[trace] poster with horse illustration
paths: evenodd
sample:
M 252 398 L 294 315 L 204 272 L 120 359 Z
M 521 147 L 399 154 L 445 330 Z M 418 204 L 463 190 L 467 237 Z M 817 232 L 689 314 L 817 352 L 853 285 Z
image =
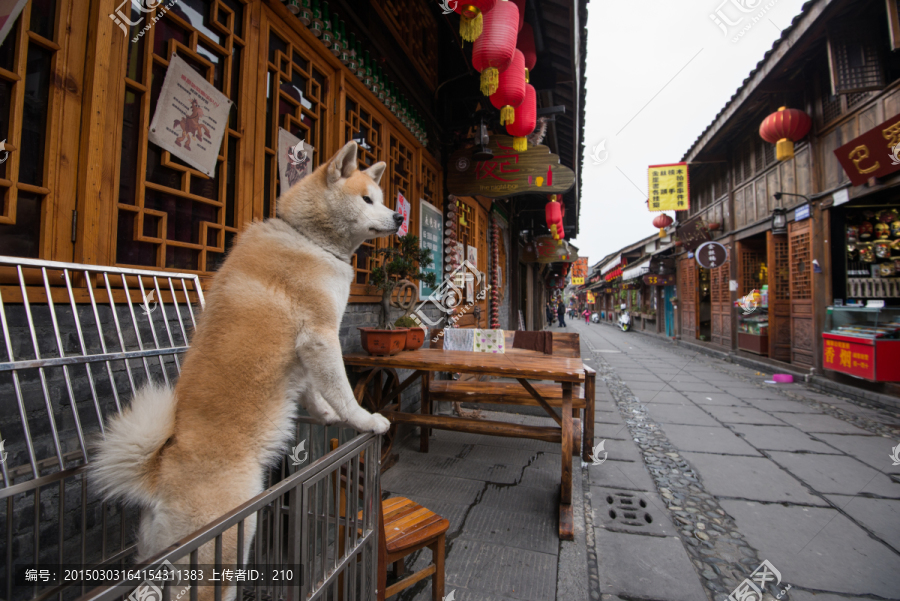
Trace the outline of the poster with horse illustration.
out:
M 228 122 L 228 116 L 233 102 L 219 91 L 177 54 L 173 53 L 159 97 L 156 110 L 150 126 L 149 140 L 210 177 L 215 177 L 216 162 Z

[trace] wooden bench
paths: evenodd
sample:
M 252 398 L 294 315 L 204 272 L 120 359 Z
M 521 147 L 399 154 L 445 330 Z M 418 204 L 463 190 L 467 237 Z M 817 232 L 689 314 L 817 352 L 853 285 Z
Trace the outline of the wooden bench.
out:
M 530 391 L 518 382 L 463 380 L 438 380 L 430 379 L 428 383 L 428 402 L 436 401 L 533 406 L 542 406 Z M 585 384 L 573 386 L 572 409 L 581 411 L 584 432 L 581 454 L 584 461 L 590 461 L 594 435 L 595 387 L 596 372 L 585 364 Z M 579 334 L 553 332 L 553 356 L 581 359 Z M 548 406 L 557 408 L 562 406 L 562 391 L 557 384 L 536 383 L 531 385 L 539 395 L 545 399 Z M 427 451 L 428 432 L 423 434 L 423 451 Z M 513 331 L 507 338 L 507 347 L 511 348 Z

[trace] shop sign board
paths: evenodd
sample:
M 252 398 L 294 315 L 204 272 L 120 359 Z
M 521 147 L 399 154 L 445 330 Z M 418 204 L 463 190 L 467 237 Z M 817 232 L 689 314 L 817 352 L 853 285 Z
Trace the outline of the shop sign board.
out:
M 702 267 L 708 269 L 714 269 L 722 266 L 726 261 L 728 257 L 727 249 L 721 244 L 717 242 L 706 242 L 697 249 L 695 256 L 697 263 Z
M 900 170 L 900 114 L 888 120 L 833 151 L 854 186 L 862 185 L 871 178 L 883 177 Z
M 420 248 L 430 250 L 433 263 L 424 272 L 434 273 L 439 283 L 441 280 L 441 271 L 443 255 L 443 220 L 441 211 L 437 207 L 420 198 L 420 223 L 419 242 Z M 427 298 L 435 291 L 420 281 L 420 298 Z
M 566 241 L 556 241 L 550 235 L 537 237 L 526 245 L 523 252 L 521 260 L 526 263 L 539 263 L 543 264 L 548 263 L 567 262 L 572 263 L 578 259 L 577 253 L 575 253 Z
M 710 240 L 711 238 L 708 224 L 702 215 L 688 221 L 682 226 L 677 229 L 678 239 L 682 242 L 685 249 L 690 252 L 694 251 L 703 243 Z
M 588 257 L 580 257 L 573 265 L 571 283 L 573 285 L 583 285 L 584 283 L 588 268 Z
M 850 375 L 871 380 L 875 380 L 875 347 L 848 341 L 829 338 L 827 334 L 824 334 L 823 365 L 826 369 L 842 372 Z
M 690 208 L 688 163 L 675 163 L 673 164 L 651 165 L 648 169 L 648 184 L 649 196 L 648 205 L 651 212 L 668 211 L 682 211 Z
M 280 181 L 280 193 L 283 194 L 295 184 L 312 172 L 312 168 L 314 148 L 283 128 L 279 128 L 278 143 L 278 161 Z
M 643 281 L 645 285 L 654 286 L 667 286 L 674 285 L 676 281 L 675 274 L 661 275 L 654 275 L 648 274 L 643 276 Z
M 448 166 L 447 185 L 449 193 L 458 196 L 482 196 L 490 198 L 499 198 L 528 193 L 547 194 L 568 192 L 575 185 L 575 173 L 570 169 L 560 164 L 559 156 L 550 153 L 549 147 L 541 145 L 530 145 L 524 153 L 513 149 L 513 137 L 494 134 L 487 145 L 494 155 L 490 160 L 477 161 L 472 158 L 473 148 L 463 148 L 451 155 Z
M 397 197 L 397 212 L 403 216 L 404 220 L 397 232 L 397 236 L 401 237 L 405 237 L 408 232 L 411 206 L 402 193 L 398 192 Z
M 596 299 L 593 293 L 589 291 L 586 294 L 586 302 L 589 304 L 594 304 L 596 303 Z
M 810 217 L 810 204 L 805 204 L 796 208 L 794 212 L 794 221 L 801 221 L 806 219 Z

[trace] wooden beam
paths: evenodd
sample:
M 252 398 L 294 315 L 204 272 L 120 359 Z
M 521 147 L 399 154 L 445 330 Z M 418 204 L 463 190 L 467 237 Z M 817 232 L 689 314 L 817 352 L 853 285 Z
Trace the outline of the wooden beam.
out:
M 517 378 L 519 382 L 556 422 L 556 423 L 562 427 L 562 422 L 560 417 L 541 395 L 535 389 L 528 380 L 521 378 Z M 569 384 L 570 394 L 571 395 L 571 384 Z M 571 403 L 571 397 L 569 401 Z

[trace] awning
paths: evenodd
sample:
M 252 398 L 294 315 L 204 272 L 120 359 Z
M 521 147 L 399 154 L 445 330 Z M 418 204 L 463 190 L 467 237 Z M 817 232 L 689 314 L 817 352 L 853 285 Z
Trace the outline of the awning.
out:
M 621 263 L 621 255 L 618 255 L 606 263 L 602 266 L 600 271 L 601 275 L 604 275 L 613 269 Z
M 641 277 L 649 272 L 649 267 L 650 259 L 648 258 L 639 263 L 624 270 L 622 278 L 625 281 Z

